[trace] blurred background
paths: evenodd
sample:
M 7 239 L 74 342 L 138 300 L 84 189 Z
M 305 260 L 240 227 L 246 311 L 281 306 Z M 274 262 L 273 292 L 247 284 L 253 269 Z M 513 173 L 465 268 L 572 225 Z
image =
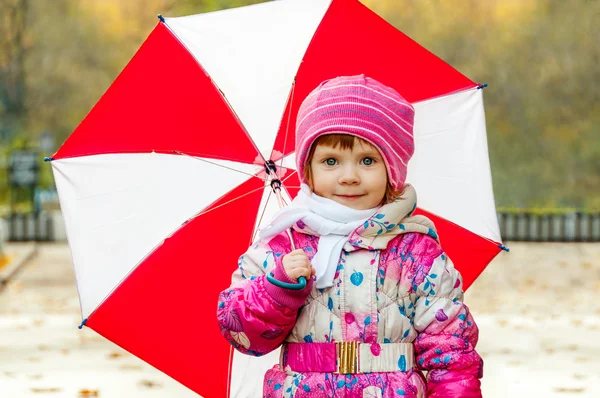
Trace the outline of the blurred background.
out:
M 512 252 L 500 254 L 467 293 L 466 298 L 482 331 L 479 348 L 486 362 L 486 374 L 483 380 L 484 397 L 527 396 L 600 396 L 600 238 L 600 90 L 595 86 L 600 79 L 600 0 L 563 1 L 559 0 L 362 0 L 375 12 L 474 81 L 489 84 L 484 93 L 490 158 L 501 231 Z M 42 160 L 56 151 L 119 74 L 157 23 L 157 13 L 172 17 L 252 4 L 260 1 L 219 0 L 0 0 L 0 397 L 15 398 L 45 395 L 61 397 L 95 396 L 110 397 L 195 396 L 190 391 L 90 331 L 76 329 L 81 321 L 75 281 L 50 165 Z

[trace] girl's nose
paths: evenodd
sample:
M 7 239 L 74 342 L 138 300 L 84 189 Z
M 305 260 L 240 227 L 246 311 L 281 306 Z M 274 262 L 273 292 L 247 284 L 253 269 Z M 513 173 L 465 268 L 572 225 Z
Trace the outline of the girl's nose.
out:
M 351 166 L 347 166 L 342 169 L 342 174 L 340 175 L 339 182 L 341 184 L 356 184 L 360 183 L 360 178 L 358 173 L 355 167 Z

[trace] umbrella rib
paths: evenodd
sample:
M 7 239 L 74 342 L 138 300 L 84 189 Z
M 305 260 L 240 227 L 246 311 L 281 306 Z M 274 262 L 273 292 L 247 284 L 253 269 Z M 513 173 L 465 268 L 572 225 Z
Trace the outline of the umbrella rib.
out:
M 249 173 L 229 167 L 213 162 L 207 160 L 203 158 L 195 156 L 182 152 L 175 150 L 173 152 L 178 154 L 187 156 L 204 162 L 220 167 L 233 171 L 249 176 L 258 178 L 264 181 L 263 179 L 254 174 Z
M 291 178 L 293 174 L 292 172 L 291 174 L 286 177 L 285 176 L 282 180 L 282 182 L 284 182 Z M 298 172 L 294 170 L 296 173 Z
M 286 155 L 286 149 L 290 123 L 292 112 L 292 107 L 295 90 L 295 86 L 296 82 L 295 77 L 294 79 L 290 96 L 290 103 L 287 122 L 283 148 L 281 161 L 280 163 L 280 167 L 283 167 L 283 163 Z
M 249 133 L 247 129 L 229 101 L 222 90 L 217 85 L 215 81 L 211 77 L 211 81 L 221 94 L 224 100 L 233 115 L 248 139 L 255 149 L 260 157 L 265 161 L 264 157 L 252 137 Z
M 261 215 L 258 222 L 257 227 L 254 232 L 252 240 L 253 242 L 256 237 L 256 235 L 258 231 L 258 226 L 260 226 L 267 208 L 268 203 L 271 198 L 273 192 L 271 189 L 268 196 L 264 207 Z
M 122 278 L 119 282 L 104 298 L 98 305 L 88 316 L 83 322 L 83 325 L 97 310 L 112 294 L 134 271 L 141 264 L 165 242 L 163 241 L 151 250 Z M 195 218 L 210 212 L 251 194 L 258 191 L 265 189 L 265 187 L 264 186 L 254 189 L 227 202 L 203 212 L 199 213 L 192 217 L 182 224 L 182 226 Z M 171 236 L 177 231 L 173 231 L 169 236 Z
M 266 187 L 262 186 L 237 197 L 230 200 L 215 207 L 211 208 L 207 211 L 201 212 L 191 217 L 188 221 L 188 222 L 202 215 L 204 215 L 219 208 L 229 204 L 246 196 L 258 191 L 265 189 L 265 188 Z
M 294 188 L 301 189 L 301 186 L 292 186 L 284 184 L 287 192 L 288 187 L 289 188 Z M 286 177 L 283 178 L 282 181 L 284 183 L 293 176 L 293 172 Z M 286 203 L 284 198 L 284 202 L 287 206 L 287 201 Z M 288 195 L 292 196 L 289 194 L 289 190 L 288 193 Z
M 241 120 L 241 119 L 227 98 L 225 94 L 208 72 L 199 61 L 196 57 L 193 57 L 197 65 L 208 78 L 219 93 L 235 119 L 258 154 L 264 161 L 264 157 Z M 169 29 L 169 31 L 190 54 L 194 54 L 193 53 L 190 48 L 186 45 L 184 40 L 167 24 L 164 25 Z

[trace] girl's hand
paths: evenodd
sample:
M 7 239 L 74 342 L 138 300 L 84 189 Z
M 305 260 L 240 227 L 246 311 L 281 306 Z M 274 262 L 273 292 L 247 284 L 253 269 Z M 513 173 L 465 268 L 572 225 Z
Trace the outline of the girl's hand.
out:
M 297 249 L 288 254 L 283 257 L 282 261 L 284 269 L 286 273 L 291 279 L 298 280 L 302 276 L 308 279 L 317 272 L 316 271 L 310 262 L 305 252 L 301 249 Z

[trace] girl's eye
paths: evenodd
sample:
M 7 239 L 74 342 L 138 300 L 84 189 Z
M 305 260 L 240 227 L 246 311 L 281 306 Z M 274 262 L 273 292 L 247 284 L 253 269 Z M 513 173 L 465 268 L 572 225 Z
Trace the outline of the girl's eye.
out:
M 373 165 L 372 164 L 376 161 L 372 158 L 370 158 L 368 157 L 363 159 L 363 164 L 367 166 Z
M 337 162 L 334 158 L 330 158 L 325 161 L 328 166 L 335 166 Z

